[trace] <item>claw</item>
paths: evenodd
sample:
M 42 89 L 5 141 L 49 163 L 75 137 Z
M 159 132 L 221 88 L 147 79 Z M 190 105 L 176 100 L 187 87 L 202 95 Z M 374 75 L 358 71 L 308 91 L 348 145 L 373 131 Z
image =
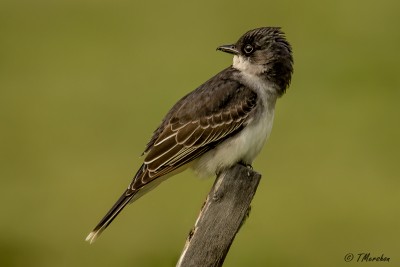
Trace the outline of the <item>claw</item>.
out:
M 240 164 L 252 170 L 253 170 L 253 168 L 251 164 L 248 164 L 242 161 L 240 161 L 239 164 Z

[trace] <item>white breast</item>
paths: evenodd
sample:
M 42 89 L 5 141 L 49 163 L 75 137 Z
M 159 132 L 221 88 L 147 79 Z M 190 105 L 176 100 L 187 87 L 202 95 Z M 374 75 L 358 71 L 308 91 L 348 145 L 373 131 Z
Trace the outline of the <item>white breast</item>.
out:
M 211 176 L 223 169 L 231 166 L 241 161 L 247 164 L 251 164 L 262 148 L 271 132 L 273 123 L 275 102 L 276 102 L 276 96 L 272 95 L 273 88 L 265 82 L 252 73 L 247 73 L 242 71 L 242 78 L 245 84 L 257 92 L 258 98 L 257 109 L 251 114 L 252 119 L 241 132 L 220 144 L 212 150 L 206 153 L 194 162 L 192 167 L 199 176 Z

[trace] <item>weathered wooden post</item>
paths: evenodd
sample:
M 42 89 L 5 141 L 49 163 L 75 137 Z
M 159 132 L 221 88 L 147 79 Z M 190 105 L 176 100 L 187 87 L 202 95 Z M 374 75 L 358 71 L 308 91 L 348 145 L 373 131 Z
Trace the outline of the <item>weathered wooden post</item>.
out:
M 236 235 L 247 216 L 250 209 L 250 205 L 259 183 L 261 175 L 251 169 L 237 163 L 235 166 L 219 174 L 203 206 L 195 224 L 188 237 L 180 258 L 176 267 L 197 267 L 222 266 L 223 262 Z

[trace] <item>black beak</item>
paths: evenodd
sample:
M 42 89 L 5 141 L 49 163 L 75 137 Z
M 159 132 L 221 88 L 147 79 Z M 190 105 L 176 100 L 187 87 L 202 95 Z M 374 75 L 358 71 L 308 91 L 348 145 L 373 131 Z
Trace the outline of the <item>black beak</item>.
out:
M 229 45 L 224 45 L 217 47 L 217 50 L 228 53 L 236 55 L 239 54 L 239 51 L 237 50 L 235 45 L 233 44 Z

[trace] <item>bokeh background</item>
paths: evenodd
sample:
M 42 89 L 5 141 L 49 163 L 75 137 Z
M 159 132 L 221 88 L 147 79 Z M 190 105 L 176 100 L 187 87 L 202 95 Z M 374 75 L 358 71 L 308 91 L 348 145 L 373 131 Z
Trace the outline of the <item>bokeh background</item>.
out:
M 89 0 L 29 1 L 1 0 L 0 5 L 0 206 L 0 266 L 174 266 L 214 179 L 200 180 L 187 171 L 169 180 L 125 210 L 93 246 L 83 242 L 85 238 L 126 187 L 141 162 L 140 154 L 162 117 L 179 98 L 231 63 L 231 56 L 214 51 L 218 45 L 234 42 L 247 30 L 262 26 L 282 26 L 294 49 L 295 71 L 291 87 L 278 103 L 272 136 L 253 166 L 263 177 L 252 205 L 252 214 L 237 236 L 223 266 L 355 266 L 356 262 L 346 263 L 343 257 L 348 253 L 368 253 L 390 257 L 390 262 L 368 264 L 375 266 L 400 266 L 400 184 L 399 65 L 400 59 L 399 2 L 394 0 L 372 1 L 341 0 L 337 1 L 146 1 L 93 1 Z

